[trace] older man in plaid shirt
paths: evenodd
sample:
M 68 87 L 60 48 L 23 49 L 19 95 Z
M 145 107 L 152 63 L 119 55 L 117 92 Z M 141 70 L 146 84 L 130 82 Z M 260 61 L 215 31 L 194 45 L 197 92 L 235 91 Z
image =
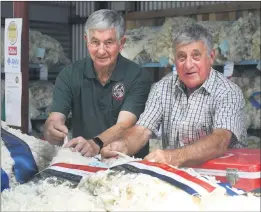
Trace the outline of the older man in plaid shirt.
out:
M 245 102 L 242 92 L 239 87 L 224 77 L 223 75 L 212 68 L 215 56 L 215 52 L 213 49 L 212 36 L 206 29 L 199 25 L 194 24 L 184 28 L 174 40 L 173 45 L 177 75 L 173 74 L 165 77 L 152 88 L 146 104 L 145 110 L 134 127 L 130 128 L 121 140 L 110 144 L 102 149 L 102 156 L 107 157 L 114 156 L 113 150 L 119 151 L 132 156 L 146 144 L 153 134 L 157 133 L 160 123 L 162 126 L 162 138 L 164 150 L 156 150 L 147 155 L 145 159 L 163 163 L 167 163 L 176 166 L 185 166 L 196 165 L 223 155 L 228 148 L 238 148 L 247 146 L 246 139 L 246 127 L 244 123 L 244 109 Z

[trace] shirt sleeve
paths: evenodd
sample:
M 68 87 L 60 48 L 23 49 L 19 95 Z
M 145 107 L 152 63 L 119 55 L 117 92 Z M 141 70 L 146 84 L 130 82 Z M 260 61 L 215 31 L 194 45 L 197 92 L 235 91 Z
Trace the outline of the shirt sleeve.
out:
M 244 110 L 245 102 L 244 97 L 241 90 L 239 88 L 237 89 L 232 90 L 234 91 L 227 92 L 227 93 L 219 102 L 218 100 L 217 106 L 215 111 L 214 122 L 214 129 L 225 129 L 231 131 L 233 134 L 232 138 L 230 142 L 230 147 L 245 147 L 247 146 L 246 139 L 246 126 L 244 122 L 245 118 L 245 114 Z
M 147 100 L 144 112 L 141 115 L 137 123 L 135 124 L 143 126 L 149 129 L 155 134 L 157 134 L 159 129 L 158 129 L 160 124 L 162 120 L 163 111 L 162 106 L 161 95 L 161 84 L 160 82 L 153 85 L 149 94 L 148 100 Z
M 136 115 L 137 119 L 138 119 L 140 115 L 144 110 L 145 106 L 150 90 L 152 84 L 152 80 L 150 75 L 148 71 L 144 69 L 143 69 L 134 81 L 133 84 L 128 92 L 125 97 L 123 105 L 121 109 L 121 111 L 128 111 Z
M 62 70 L 58 75 L 56 79 L 54 91 L 53 96 L 53 100 L 51 110 L 51 112 L 59 112 L 63 114 L 67 117 L 70 111 L 71 111 L 72 101 L 71 77 L 70 75 L 71 71 L 71 67 L 69 66 Z

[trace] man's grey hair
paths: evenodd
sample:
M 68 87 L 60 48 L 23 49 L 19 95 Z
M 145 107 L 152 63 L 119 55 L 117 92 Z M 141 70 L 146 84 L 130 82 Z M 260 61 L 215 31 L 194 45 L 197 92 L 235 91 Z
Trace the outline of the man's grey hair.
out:
M 96 30 L 97 29 L 104 29 L 115 28 L 116 32 L 116 36 L 119 41 L 124 35 L 125 31 L 125 22 L 123 18 L 116 12 L 111 10 L 105 9 L 101 9 L 103 10 L 98 10 L 92 13 L 87 20 L 85 26 L 85 33 L 88 37 L 88 39 L 90 39 L 89 34 L 89 30 L 92 29 Z
M 192 24 L 186 26 L 178 32 L 177 36 L 174 38 L 173 43 L 173 49 L 175 53 L 176 47 L 177 45 L 182 44 L 188 44 L 193 42 L 202 41 L 207 49 L 209 55 L 210 55 L 213 49 L 213 39 L 211 34 L 207 29 L 202 26 L 198 24 Z

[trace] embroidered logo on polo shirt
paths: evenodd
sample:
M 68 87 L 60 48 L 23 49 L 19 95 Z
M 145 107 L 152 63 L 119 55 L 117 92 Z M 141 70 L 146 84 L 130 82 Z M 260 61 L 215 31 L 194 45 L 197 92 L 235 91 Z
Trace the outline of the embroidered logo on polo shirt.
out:
M 118 100 L 122 100 L 124 96 L 125 92 L 125 88 L 123 83 L 121 82 L 119 82 L 115 84 L 112 89 L 112 95 L 114 99 Z

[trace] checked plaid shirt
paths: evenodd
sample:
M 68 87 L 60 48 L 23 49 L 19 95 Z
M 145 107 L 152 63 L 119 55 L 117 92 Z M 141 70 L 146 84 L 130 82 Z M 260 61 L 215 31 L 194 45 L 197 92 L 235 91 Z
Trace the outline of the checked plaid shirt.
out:
M 171 149 L 190 144 L 198 140 L 202 137 L 211 134 L 214 129 L 227 129 L 233 133 L 229 147 L 232 148 L 239 148 L 247 146 L 246 139 L 246 127 L 244 122 L 245 116 L 244 111 L 245 101 L 242 92 L 238 86 L 229 80 L 225 78 L 222 74 L 215 70 L 211 69 L 210 75 L 203 85 L 192 93 L 188 98 L 184 91 L 184 84 L 179 80 L 177 75 L 173 74 L 166 76 L 152 87 L 151 91 L 147 100 L 145 109 L 138 120 L 137 124 L 145 127 L 149 129 L 156 135 L 161 124 L 162 128 L 162 140 L 163 148 Z

